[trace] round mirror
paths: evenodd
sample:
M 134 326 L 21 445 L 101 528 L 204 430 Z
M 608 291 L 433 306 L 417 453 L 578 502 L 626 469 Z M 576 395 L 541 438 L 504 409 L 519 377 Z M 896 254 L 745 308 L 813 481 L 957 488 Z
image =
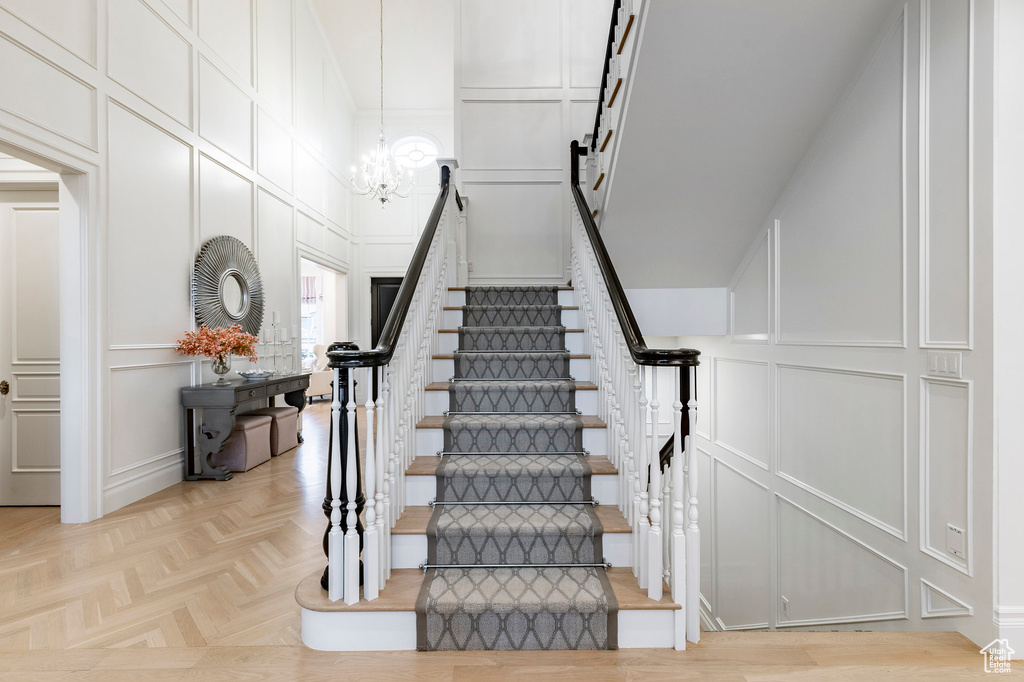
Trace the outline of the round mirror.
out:
M 196 260 L 192 280 L 193 303 L 197 324 L 215 328 L 240 324 L 247 333 L 259 335 L 263 316 L 263 290 L 259 270 L 255 259 L 247 247 L 238 239 L 228 236 L 217 236 L 204 243 Z
M 245 283 L 237 272 L 227 272 L 221 281 L 220 290 L 220 300 L 225 312 L 232 318 L 239 319 L 243 316 L 247 302 L 247 295 Z

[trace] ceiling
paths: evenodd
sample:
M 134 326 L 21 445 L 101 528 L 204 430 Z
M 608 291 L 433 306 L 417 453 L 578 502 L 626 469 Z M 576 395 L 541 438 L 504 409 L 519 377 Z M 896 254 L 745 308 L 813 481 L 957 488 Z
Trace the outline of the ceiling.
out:
M 384 0 L 384 43 L 385 109 L 452 109 L 454 105 L 454 0 Z M 380 4 L 371 0 L 312 0 L 357 108 L 363 110 L 379 110 L 379 56 Z
M 651 0 L 648 14 L 602 230 L 625 288 L 719 287 L 728 285 L 755 235 L 840 96 L 847 89 L 895 5 L 893 0 Z

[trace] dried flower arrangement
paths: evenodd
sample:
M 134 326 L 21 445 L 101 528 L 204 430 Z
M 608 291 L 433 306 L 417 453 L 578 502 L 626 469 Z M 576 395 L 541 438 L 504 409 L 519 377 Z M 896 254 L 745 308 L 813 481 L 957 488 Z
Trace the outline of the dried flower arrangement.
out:
M 203 355 L 222 362 L 231 354 L 247 357 L 252 363 L 257 360 L 256 348 L 257 338 L 253 335 L 244 332 L 241 325 L 233 325 L 226 328 L 218 327 L 212 329 L 203 324 L 197 332 L 186 332 L 185 338 L 177 341 L 176 349 L 179 354 L 186 355 Z

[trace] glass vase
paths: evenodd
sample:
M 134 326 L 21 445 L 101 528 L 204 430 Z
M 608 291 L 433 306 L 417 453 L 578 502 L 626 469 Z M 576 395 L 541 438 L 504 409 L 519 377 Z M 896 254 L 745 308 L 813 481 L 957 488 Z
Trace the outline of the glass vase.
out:
M 224 386 L 229 385 L 229 381 L 226 379 L 226 375 L 231 371 L 231 354 L 221 356 L 217 356 L 213 358 L 212 368 L 214 373 L 218 376 L 218 380 L 213 384 L 219 386 Z

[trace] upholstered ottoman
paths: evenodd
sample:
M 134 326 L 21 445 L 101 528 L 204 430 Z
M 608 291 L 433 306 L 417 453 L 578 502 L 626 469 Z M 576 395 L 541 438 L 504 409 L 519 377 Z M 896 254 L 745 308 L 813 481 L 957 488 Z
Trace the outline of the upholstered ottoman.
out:
M 272 418 L 266 415 L 244 414 L 236 417 L 234 426 L 221 451 L 211 457 L 211 463 L 215 466 L 225 466 L 231 471 L 244 472 L 271 459 L 270 445 Z
M 291 406 L 261 408 L 247 414 L 263 415 L 273 418 L 270 432 L 270 451 L 273 456 L 277 456 L 296 447 L 298 443 L 298 408 Z

